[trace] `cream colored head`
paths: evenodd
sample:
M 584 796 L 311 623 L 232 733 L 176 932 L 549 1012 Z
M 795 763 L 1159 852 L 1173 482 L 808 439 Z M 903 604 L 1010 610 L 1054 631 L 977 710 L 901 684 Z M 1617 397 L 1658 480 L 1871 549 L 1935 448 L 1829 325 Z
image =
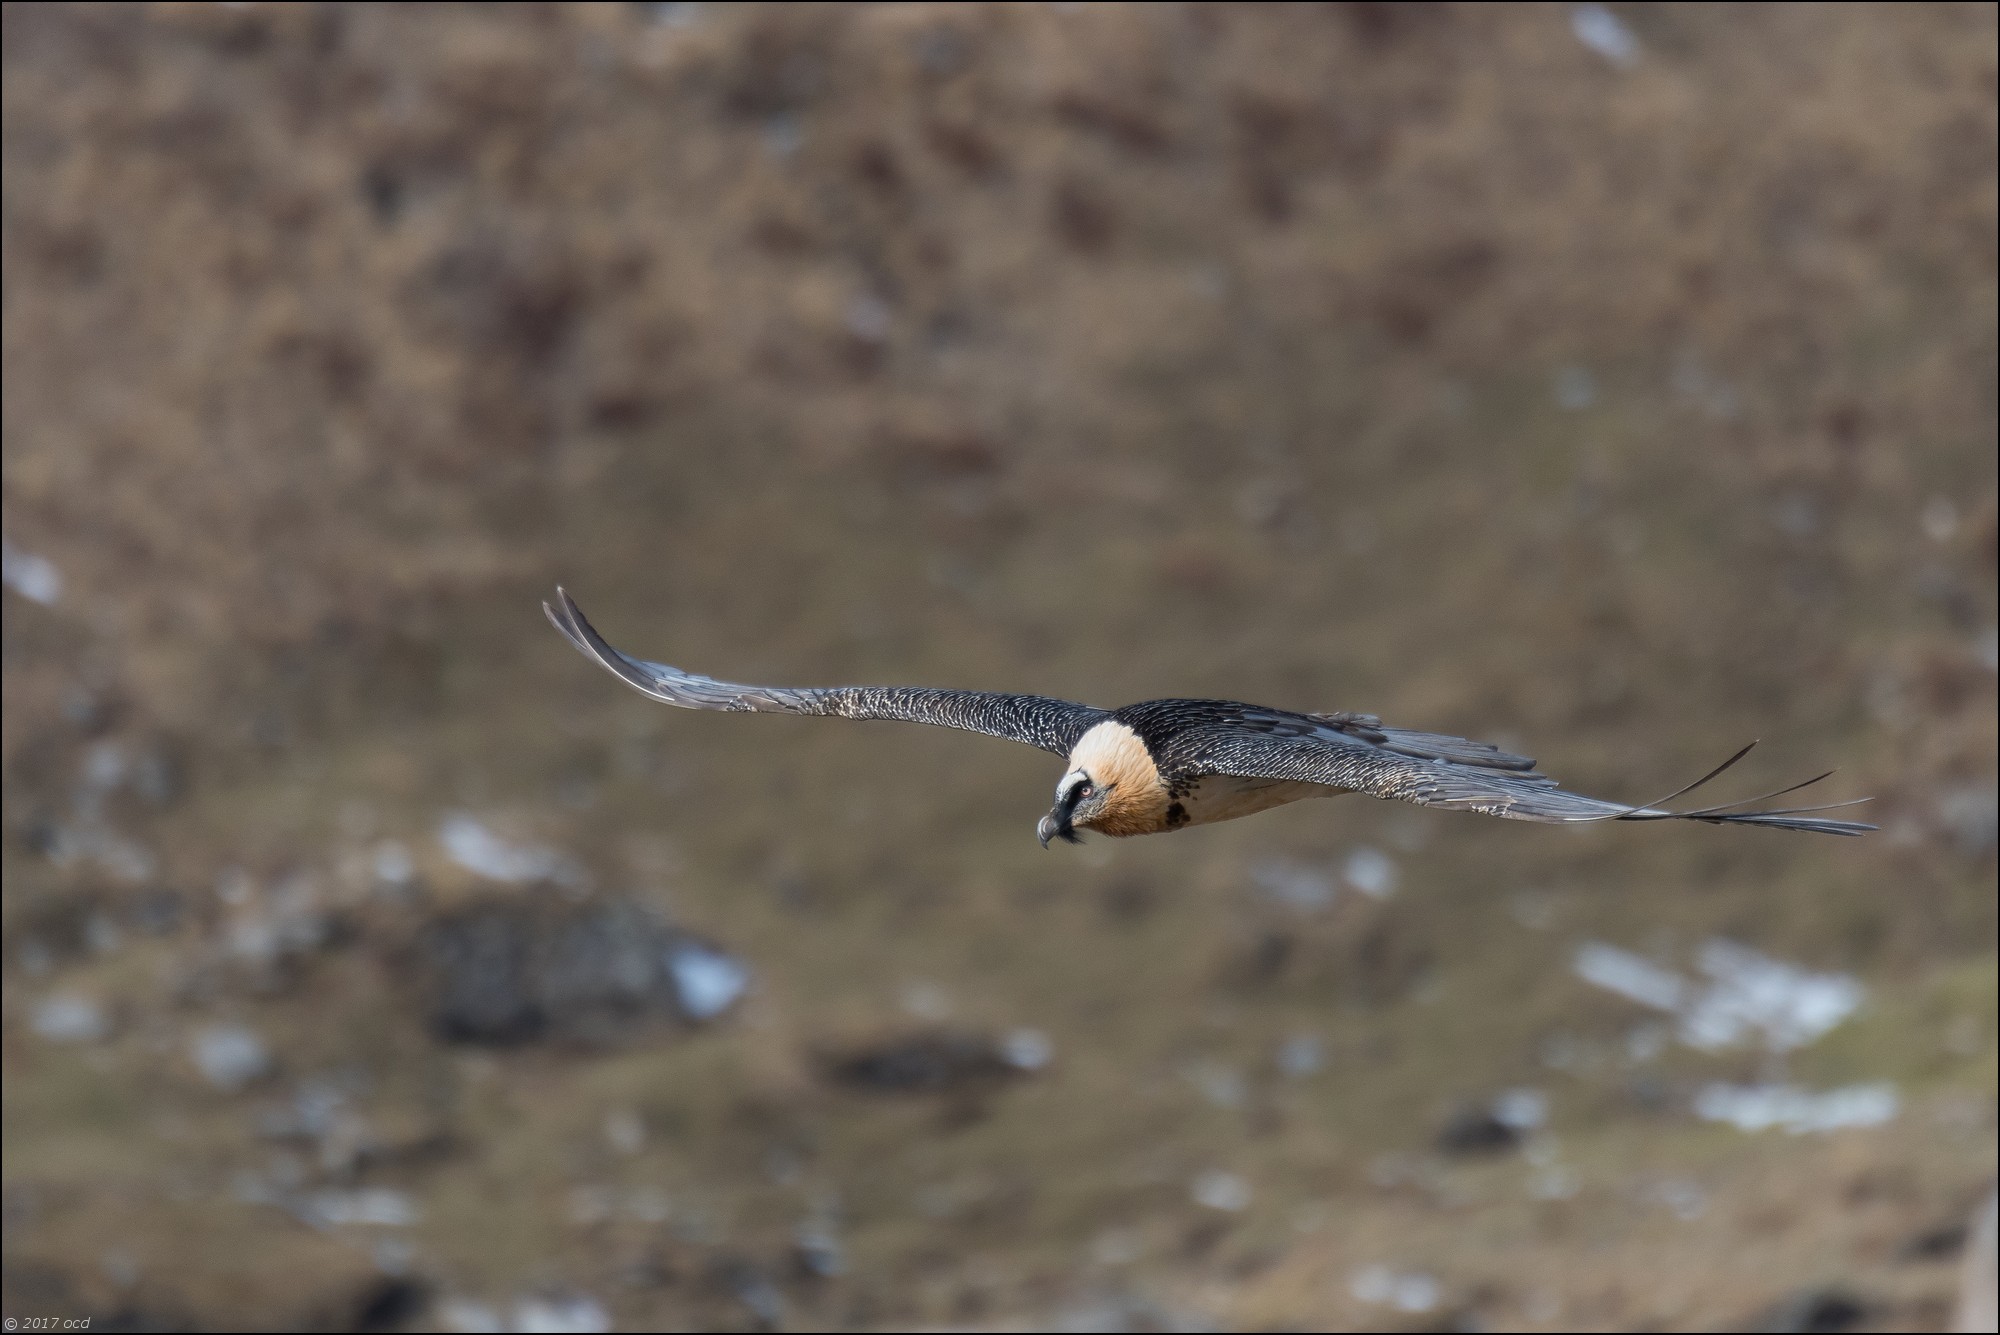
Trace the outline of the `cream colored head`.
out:
M 1054 806 L 1038 825 L 1037 834 L 1044 847 L 1055 837 L 1076 843 L 1078 829 L 1089 829 L 1116 836 L 1152 833 L 1164 828 L 1167 796 L 1156 766 L 1141 739 L 1126 724 L 1107 720 L 1089 730 L 1071 751 L 1069 768 L 1057 785 Z

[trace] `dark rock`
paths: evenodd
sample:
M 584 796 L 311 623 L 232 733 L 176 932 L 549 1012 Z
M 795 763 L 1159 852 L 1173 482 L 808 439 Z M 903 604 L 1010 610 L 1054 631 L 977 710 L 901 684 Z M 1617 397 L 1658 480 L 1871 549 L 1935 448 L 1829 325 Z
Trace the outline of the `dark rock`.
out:
M 429 1285 L 418 1279 L 407 1277 L 384 1277 L 361 1294 L 349 1328 L 359 1331 L 393 1331 L 404 1327 L 420 1317 L 429 1305 L 431 1295 Z
M 1007 1061 L 995 1043 L 984 1036 L 952 1031 L 938 1031 L 899 1037 L 867 1045 L 828 1058 L 826 1065 L 830 1077 L 839 1083 L 881 1093 L 924 1093 L 964 1089 L 970 1086 L 993 1083 L 1019 1073 L 1017 1068 Z
M 134 898 L 127 911 L 126 918 L 136 930 L 148 935 L 169 935 L 180 927 L 186 907 L 184 897 L 179 891 L 169 888 L 146 890 Z
M 432 1024 L 446 1041 L 493 1044 L 520 1043 L 540 1036 L 546 1021 L 533 985 L 530 960 L 535 930 L 524 914 L 500 905 L 485 905 L 443 920 L 433 927 L 428 944 L 436 984 Z
M 761 1267 L 746 1258 L 725 1256 L 716 1260 L 710 1267 L 709 1279 L 716 1288 L 727 1294 L 746 1309 L 756 1330 L 775 1330 L 783 1325 L 785 1314 L 784 1295 Z
M 9 935 L 23 942 L 32 942 L 53 963 L 66 964 L 89 955 L 89 924 L 106 902 L 103 896 L 89 892 L 37 896 L 18 907 L 18 915 L 10 926 Z
M 1438 1149 L 1446 1153 L 1464 1155 L 1481 1155 L 1505 1153 L 1519 1148 L 1522 1141 L 1521 1130 L 1498 1117 L 1490 1106 L 1482 1104 L 1461 1109 L 1451 1117 L 1440 1131 L 1435 1142 Z
M 741 976 L 748 974 L 730 956 L 675 929 L 647 907 L 629 899 L 575 906 L 546 900 L 529 902 L 494 899 L 445 915 L 426 929 L 423 946 L 429 967 L 433 1030 L 448 1041 L 503 1046 L 545 1039 L 603 1045 L 622 1041 L 663 1020 L 711 1019 L 735 999 L 733 992 L 718 1003 L 713 983 L 698 997 L 689 997 L 688 957 L 727 962 Z
M 1825 1332 L 1839 1332 L 1854 1329 L 1875 1314 L 1874 1306 L 1846 1290 L 1832 1287 L 1803 1289 L 1781 1300 L 1749 1322 L 1746 1329 L 1757 1332 L 1814 1334 Z
M 146 803 L 157 808 L 169 807 L 178 803 L 188 790 L 186 750 L 178 744 L 163 742 L 141 752 L 133 764 L 129 781 L 133 791 Z
M 1936 1262 L 1952 1260 L 1963 1251 L 1970 1236 L 1970 1224 L 1963 1220 L 1957 1220 L 1924 1230 L 1911 1237 L 1898 1250 L 1896 1259 L 1907 1262 Z

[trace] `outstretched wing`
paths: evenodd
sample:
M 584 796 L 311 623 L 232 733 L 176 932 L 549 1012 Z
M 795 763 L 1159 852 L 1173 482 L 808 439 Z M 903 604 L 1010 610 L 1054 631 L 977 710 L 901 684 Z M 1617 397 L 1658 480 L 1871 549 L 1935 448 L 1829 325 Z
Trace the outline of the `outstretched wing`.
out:
M 1106 710 L 1042 696 L 927 688 L 880 687 L 786 688 L 734 684 L 684 672 L 668 665 L 630 657 L 608 644 L 560 587 L 554 604 L 542 604 L 551 622 L 581 652 L 648 697 L 685 708 L 739 712 L 772 712 L 866 720 L 896 720 L 957 728 L 1024 743 L 1065 757 L 1087 729 L 1110 716 Z
M 1686 811 L 1668 810 L 1662 805 L 1710 780 L 1742 758 L 1749 746 L 1699 781 L 1652 804 L 1621 804 L 1565 791 L 1533 769 L 1533 761 L 1460 738 L 1384 728 L 1369 715 L 1295 715 L 1245 706 L 1199 723 L 1176 737 L 1170 762 L 1177 771 L 1307 782 L 1435 807 L 1476 812 L 1511 819 L 1553 823 L 1680 819 L 1720 824 L 1745 824 L 1854 836 L 1877 827 L 1808 814 L 1852 803 L 1744 812 L 1736 808 L 1778 797 L 1822 780 L 1827 775 L 1751 800 Z

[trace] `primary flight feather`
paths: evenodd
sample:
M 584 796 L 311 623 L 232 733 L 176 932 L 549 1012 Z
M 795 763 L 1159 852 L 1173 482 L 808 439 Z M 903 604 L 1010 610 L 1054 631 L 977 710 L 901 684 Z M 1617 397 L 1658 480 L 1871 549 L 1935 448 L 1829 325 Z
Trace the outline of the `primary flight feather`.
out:
M 1827 775 L 1747 801 L 1677 812 L 1664 806 L 1736 764 L 1748 746 L 1700 780 L 1654 803 L 1627 805 L 1567 792 L 1534 770 L 1535 761 L 1465 738 L 1386 727 L 1374 716 L 1349 713 L 1299 713 L 1223 700 L 1161 698 L 1110 710 L 1042 696 L 930 688 L 888 687 L 784 688 L 727 683 L 624 654 L 604 640 L 560 587 L 554 604 L 542 604 L 551 622 L 580 651 L 650 698 L 685 708 L 907 721 L 957 728 L 1029 744 L 1067 759 L 1053 807 L 1036 828 L 1044 848 L 1053 838 L 1077 842 L 1079 829 L 1130 837 L 1232 819 L 1306 798 L 1350 792 L 1520 820 L 1556 823 L 1679 819 L 1855 836 L 1877 827 L 1813 814 L 1855 803 L 1745 811 L 1739 807 L 1796 792 Z

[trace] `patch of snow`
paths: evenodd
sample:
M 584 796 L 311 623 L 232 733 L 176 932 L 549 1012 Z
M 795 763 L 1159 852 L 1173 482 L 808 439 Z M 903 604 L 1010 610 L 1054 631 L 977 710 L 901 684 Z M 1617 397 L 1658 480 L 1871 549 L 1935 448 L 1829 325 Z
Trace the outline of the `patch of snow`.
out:
M 1859 1007 L 1864 992 L 1857 980 L 1843 975 L 1817 974 L 1777 961 L 1740 944 L 1718 939 L 1707 942 L 1699 950 L 1696 965 L 1714 981 L 1681 1010 L 1680 1037 L 1691 1046 L 1712 1051 L 1736 1045 L 1754 1034 L 1761 1034 L 1768 1050 L 1781 1052 L 1803 1047 L 1836 1027 Z
M 372 870 L 376 880 L 386 885 L 397 886 L 407 885 L 415 875 L 414 863 L 406 846 L 397 840 L 384 840 L 375 847 L 372 862 Z
M 639 8 L 653 22 L 662 26 L 683 28 L 693 26 L 702 19 L 703 5 L 685 0 L 656 0 L 656 2 L 642 4 Z
M 401 1228 L 413 1226 L 421 1220 L 421 1212 L 415 1201 L 404 1192 L 378 1187 L 344 1191 L 331 1190 L 315 1193 L 306 1200 L 306 1212 L 313 1219 L 326 1226 L 347 1226 L 358 1225 Z
M 1386 854 L 1374 848 L 1365 846 L 1355 849 L 1347 858 L 1343 868 L 1343 879 L 1348 886 L 1373 898 L 1384 899 L 1390 896 L 1396 888 L 1398 876 L 1394 861 Z
M 1817 1093 L 1785 1085 L 1738 1086 L 1718 1083 L 1707 1086 L 1697 1095 L 1693 1109 L 1702 1120 L 1726 1122 L 1750 1133 L 1778 1127 L 1795 1134 L 1880 1125 L 1893 1119 L 1901 1106 L 1896 1088 L 1886 1083 L 1853 1085 Z
M 513 1308 L 509 1329 L 522 1335 L 594 1335 L 612 1330 L 610 1316 L 602 1304 L 586 1296 L 574 1295 L 554 1298 L 538 1297 L 518 1299 Z
M 1546 1123 L 1548 1112 L 1548 1098 L 1542 1091 L 1530 1088 L 1517 1088 L 1504 1091 L 1493 1100 L 1490 1109 L 1493 1120 L 1518 1132 L 1533 1131 Z
M 0 537 L 0 581 L 26 598 L 44 605 L 52 605 L 60 599 L 62 583 L 60 574 L 52 562 L 43 557 L 20 550 Z
M 1252 1190 L 1248 1182 L 1239 1175 L 1222 1171 L 1211 1171 L 1201 1175 L 1191 1184 L 1190 1195 L 1195 1202 L 1209 1208 L 1230 1212 L 1239 1212 L 1247 1208 L 1252 1199 Z
M 1317 1035 L 1302 1032 L 1290 1035 L 1280 1044 L 1276 1058 L 1277 1069 L 1291 1078 L 1301 1078 L 1317 1073 L 1324 1065 L 1323 1045 Z
M 1577 975 L 1586 981 L 1642 1005 L 1665 1011 L 1677 1011 L 1681 1005 L 1687 986 L 1680 975 L 1638 955 L 1600 942 L 1586 942 L 1575 951 L 1573 967 Z
M 265 1044 L 256 1032 L 243 1025 L 226 1023 L 209 1026 L 197 1032 L 190 1042 L 190 1053 L 198 1070 L 216 1088 L 233 1093 L 261 1077 L 270 1069 L 271 1059 Z
M 35 1008 L 31 1023 L 34 1033 L 47 1041 L 59 1043 L 81 1043 L 98 1041 L 105 1037 L 110 1029 L 101 1005 L 90 998 L 76 993 L 62 993 L 44 999 Z
M 1006 1034 L 999 1044 L 1000 1055 L 1008 1064 L 1022 1071 L 1037 1071 L 1047 1066 L 1053 1057 L 1053 1043 L 1043 1032 L 1029 1028 L 1017 1028 Z
M 1627 69 L 1639 62 L 1641 51 L 1637 38 L 1623 20 L 1601 3 L 1581 3 L 1571 7 L 1570 18 L 1572 32 L 1580 43 L 1612 64 Z
M 750 974 L 746 965 L 720 950 L 686 939 L 668 949 L 665 962 L 681 1009 L 689 1019 L 708 1020 L 717 1017 L 740 999 L 749 986 Z
M 514 843 L 500 836 L 476 818 L 461 812 L 447 817 L 439 826 L 438 839 L 447 855 L 458 864 L 485 878 L 510 883 L 549 881 L 572 888 L 581 888 L 587 881 L 582 867 L 566 854 L 546 846 Z
M 1441 1298 L 1440 1286 L 1435 1278 L 1421 1272 L 1402 1272 L 1378 1264 L 1364 1267 L 1352 1274 L 1349 1285 L 1350 1293 L 1360 1302 L 1408 1313 L 1424 1313 L 1435 1309 Z
M 1808 1045 L 1841 1023 L 1859 1007 L 1865 993 L 1859 981 L 1845 975 L 1816 973 L 1779 961 L 1736 943 L 1714 938 L 1697 952 L 1696 967 L 1709 978 L 1705 984 L 1630 952 L 1598 942 L 1585 942 L 1573 956 L 1573 970 L 1584 980 L 1640 1004 L 1678 1017 L 1677 1034 L 1684 1043 L 1705 1051 L 1717 1051 L 1758 1039 L 1769 1052 L 1784 1052 Z
M 1258 887 L 1273 899 L 1290 907 L 1305 912 L 1319 911 L 1333 903 L 1335 888 L 1330 877 L 1312 866 L 1291 859 L 1269 858 L 1257 863 L 1251 870 L 1251 877 Z

